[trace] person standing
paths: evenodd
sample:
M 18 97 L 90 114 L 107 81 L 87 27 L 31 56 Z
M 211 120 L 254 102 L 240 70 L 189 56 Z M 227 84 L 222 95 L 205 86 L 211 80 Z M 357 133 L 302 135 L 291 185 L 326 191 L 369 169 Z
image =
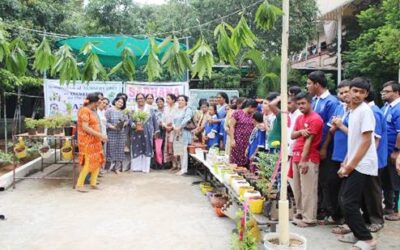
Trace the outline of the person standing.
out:
M 103 97 L 100 102 L 97 109 L 97 114 L 99 118 L 102 134 L 107 136 L 107 120 L 105 116 L 106 110 L 108 109 L 109 105 L 109 99 L 104 97 Z M 105 173 L 105 163 L 104 163 L 101 168 L 99 175 L 99 177 L 102 177 Z M 103 152 L 105 156 L 106 154 L 107 143 L 103 143 Z
M 127 135 L 126 127 L 128 123 L 128 118 L 124 111 L 126 107 L 126 100 L 122 97 L 118 97 L 113 100 L 112 103 L 113 106 L 107 110 L 105 115 L 107 120 L 107 134 L 109 139 L 107 145 L 107 161 L 110 162 L 110 170 L 118 174 L 123 170 L 123 162 L 125 159 L 125 154 L 124 149 L 126 141 Z
M 296 140 L 293 150 L 293 189 L 296 205 L 297 220 L 294 221 L 294 224 L 300 227 L 304 227 L 315 226 L 317 221 L 318 186 L 318 176 L 320 159 L 319 148 L 322 136 L 323 125 L 323 121 L 319 115 L 311 109 L 312 98 L 310 94 L 305 92 L 301 92 L 296 96 L 296 100 L 299 110 L 303 113 L 298 118 L 295 123 L 291 138 Z
M 206 144 L 209 149 L 213 147 L 218 147 L 219 139 L 219 124 L 217 123 L 211 123 L 207 121 L 204 128 L 204 133 L 203 137 Z M 210 105 L 209 108 L 208 115 L 213 119 L 217 119 L 217 109 L 216 105 Z
M 220 149 L 225 149 L 227 134 L 224 128 L 225 120 L 227 112 L 228 105 L 229 103 L 229 99 L 228 95 L 224 92 L 219 92 L 217 95 L 217 101 L 218 105 L 217 114 L 218 120 L 212 119 L 212 123 L 216 122 L 219 124 L 219 128 L 220 146 L 219 144 Z
M 79 175 L 76 186 L 77 191 L 82 192 L 87 192 L 88 190 L 84 188 L 84 183 L 88 174 L 91 173 L 90 183 L 91 189 L 98 189 L 96 185 L 97 183 L 97 178 L 101 167 L 104 162 L 104 155 L 102 145 L 102 141 L 107 142 L 107 136 L 102 134 L 99 121 L 97 114 L 97 108 L 100 99 L 98 94 L 92 93 L 86 97 L 83 107 L 79 109 L 77 123 L 78 142 L 79 154 L 79 163 L 82 168 Z
M 136 130 L 137 126 L 137 121 L 135 121 L 131 118 L 129 122 L 130 127 L 134 130 L 131 133 L 131 171 L 136 172 L 150 173 L 151 158 L 154 156 L 153 145 L 153 136 L 157 133 L 159 133 L 159 129 L 155 113 L 151 106 L 145 103 L 145 98 L 144 94 L 138 93 L 136 96 L 137 108 L 132 112 L 136 112 L 140 111 L 146 113 L 148 117 L 143 123 L 143 130 Z
M 270 128 L 269 134 L 267 138 L 268 147 L 266 148 L 268 149 L 270 153 L 277 153 L 280 151 L 281 137 L 281 120 L 280 101 L 280 97 L 279 93 L 275 92 L 271 92 L 266 98 L 268 102 L 269 108 L 275 118 L 273 119 L 272 124 Z
M 330 129 L 325 139 L 326 141 L 325 146 L 329 145 L 333 139 L 333 148 L 331 157 L 332 163 L 328 179 L 329 184 L 330 208 L 329 213 L 331 217 L 329 222 L 341 225 L 343 218 L 339 204 L 339 192 L 342 181 L 342 179 L 338 177 L 337 173 L 342 163 L 345 159 L 347 152 L 347 139 L 349 114 L 350 94 L 350 85 L 351 81 L 347 80 L 343 80 L 338 86 L 337 89 L 338 97 L 341 102 L 341 104 L 337 106 L 328 125 Z M 339 226 L 332 231 L 338 233 L 350 230 L 347 228 L 343 229 L 343 227 Z M 321 151 L 321 157 L 326 157 L 327 152 L 327 148 L 324 147 Z
M 257 111 L 253 115 L 253 119 L 254 127 L 249 139 L 249 142 L 246 150 L 246 154 L 250 163 L 250 169 L 253 173 L 256 169 L 256 165 L 254 164 L 257 160 L 257 156 L 259 152 L 262 152 L 265 148 L 265 128 L 263 125 L 264 120 L 263 119 L 263 115 L 262 113 Z
M 329 90 L 327 88 L 327 81 L 324 72 L 320 71 L 313 71 L 308 75 L 307 84 L 307 89 L 310 94 L 314 96 L 312 104 L 313 110 L 320 115 L 324 122 L 323 134 L 321 141 L 321 149 L 326 148 L 327 152 L 326 154 L 321 153 L 321 159 L 319 171 L 319 219 L 324 221 L 331 215 L 327 212 L 333 210 L 329 196 L 329 191 L 330 193 L 328 182 L 330 171 L 333 165 L 332 161 L 330 160 L 333 148 L 333 142 L 327 145 L 323 144 L 327 141 L 325 139 L 329 129 L 328 124 L 336 108 L 340 104 L 336 97 L 330 94 Z
M 188 102 L 188 97 L 184 95 L 177 96 L 178 106 L 175 113 L 173 118 L 174 138 L 174 153 L 174 157 L 177 159 L 179 156 L 181 169 L 176 175 L 183 175 L 187 173 L 188 169 L 188 155 L 187 146 L 192 143 L 192 131 L 185 128 L 191 120 L 193 116 L 193 112 L 191 108 L 187 106 Z M 180 145 L 179 149 L 175 146 Z
M 248 166 L 249 161 L 245 153 L 250 137 L 252 131 L 254 127 L 253 118 L 252 118 L 257 108 L 258 104 L 255 100 L 250 99 L 246 100 L 243 106 L 243 109 L 239 109 L 234 112 L 230 121 L 229 125 L 230 129 L 231 147 L 230 162 L 238 165 L 239 166 Z
M 383 101 L 385 101 L 385 104 L 382 108 L 387 124 L 387 132 L 388 144 L 387 148 L 388 152 L 388 156 L 387 167 L 382 169 L 380 172 L 384 194 L 384 202 L 385 206 L 384 213 L 386 214 L 385 219 L 392 221 L 399 221 L 400 219 L 398 208 L 400 185 L 400 176 L 396 173 L 395 162 L 396 158 L 399 156 L 400 148 L 400 85 L 394 81 L 389 81 L 384 84 L 381 92 Z
M 340 205 L 343 211 L 346 224 L 348 225 L 352 232 L 354 237 L 351 235 L 344 235 L 338 239 L 342 241 L 352 237 L 355 243 L 353 248 L 366 249 L 375 249 L 377 245 L 371 234 L 367 228 L 360 211 L 361 204 L 364 191 L 369 188 L 368 176 L 378 176 L 378 158 L 374 140 L 375 120 L 374 115 L 372 110 L 365 101 L 371 88 L 370 82 L 362 78 L 356 78 L 351 81 L 350 88 L 350 94 L 351 98 L 349 119 L 348 136 L 348 146 L 347 155 L 341 167 L 338 172 L 339 177 L 344 179 L 339 195 L 340 199 Z
M 165 130 L 166 133 L 164 139 L 165 137 L 164 150 L 164 163 L 172 163 L 172 167 L 171 167 L 170 171 L 174 171 L 178 169 L 177 163 L 174 159 L 173 148 L 174 135 L 173 128 L 173 118 L 176 112 L 177 107 L 176 106 L 176 96 L 173 94 L 169 93 L 168 95 L 167 93 L 166 101 L 167 105 L 166 105 L 162 119 L 162 126 Z
M 369 188 L 365 189 L 363 195 L 363 216 L 365 220 L 368 225 L 367 227 L 370 232 L 377 232 L 383 228 L 384 224 L 383 210 L 382 201 L 382 184 L 379 176 L 368 176 Z M 377 149 L 378 161 L 378 172 L 387 167 L 387 136 L 386 121 L 384 117 L 383 113 L 377 105 L 376 106 L 374 101 L 375 97 L 375 92 L 371 89 L 367 98 L 366 101 L 373 111 L 376 123 L 374 132 L 375 144 Z

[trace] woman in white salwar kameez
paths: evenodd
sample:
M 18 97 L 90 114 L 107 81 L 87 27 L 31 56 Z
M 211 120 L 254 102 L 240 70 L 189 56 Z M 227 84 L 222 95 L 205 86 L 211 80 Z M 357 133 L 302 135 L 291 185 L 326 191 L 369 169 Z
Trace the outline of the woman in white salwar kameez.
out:
M 145 103 L 145 96 L 139 93 L 136 96 L 137 107 L 135 108 L 134 112 L 139 110 L 145 112 L 149 114 L 148 118 L 143 124 L 143 131 L 138 131 L 134 130 L 135 126 L 135 122 L 130 118 L 130 124 L 133 129 L 131 135 L 131 171 L 149 173 L 150 171 L 151 158 L 152 158 L 154 154 L 153 145 L 153 138 L 155 134 L 159 132 L 159 128 L 156 116 L 154 111 L 149 105 Z

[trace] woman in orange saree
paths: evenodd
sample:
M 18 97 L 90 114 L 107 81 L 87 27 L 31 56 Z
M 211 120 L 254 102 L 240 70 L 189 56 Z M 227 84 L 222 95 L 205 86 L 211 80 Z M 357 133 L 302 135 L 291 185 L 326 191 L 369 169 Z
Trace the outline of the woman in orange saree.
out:
M 92 93 L 87 96 L 83 107 L 78 112 L 77 127 L 79 155 L 79 162 L 82 167 L 80 174 L 78 178 L 76 187 L 78 192 L 89 192 L 84 186 L 84 182 L 87 175 L 91 172 L 90 185 L 92 189 L 97 189 L 96 182 L 97 184 L 97 177 L 104 161 L 104 157 L 102 145 L 102 141 L 107 141 L 107 136 L 101 133 L 100 123 L 96 112 L 100 99 L 99 95 L 96 93 Z

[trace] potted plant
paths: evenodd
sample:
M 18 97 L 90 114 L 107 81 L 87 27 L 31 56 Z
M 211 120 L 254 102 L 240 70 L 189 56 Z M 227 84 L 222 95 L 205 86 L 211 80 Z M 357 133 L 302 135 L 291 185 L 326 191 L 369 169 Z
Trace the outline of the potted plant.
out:
M 62 158 L 65 160 L 72 160 L 73 158 L 72 146 L 70 141 L 71 140 L 67 139 L 64 144 L 62 148 L 61 149 Z
M 36 135 L 36 131 L 37 121 L 32 118 L 25 118 L 25 126 L 27 130 L 29 135 Z
M 62 115 L 58 115 L 54 117 L 55 128 L 55 132 L 53 133 L 58 134 L 64 133 L 63 132 L 63 127 L 65 123 L 65 117 L 61 116 Z
M 50 117 L 46 119 L 47 135 L 54 135 L 55 133 L 55 131 L 56 125 L 53 117 Z
M 41 119 L 37 120 L 37 133 L 40 134 L 44 134 L 45 132 L 46 123 L 46 119 Z
M 65 136 L 72 136 L 73 134 L 72 117 L 73 116 L 68 115 L 63 118 L 64 126 L 64 132 Z
M 138 110 L 133 113 L 132 118 L 135 123 L 134 130 L 135 128 L 136 132 L 142 132 L 144 128 L 143 127 L 144 123 L 145 123 L 149 116 L 150 115 L 146 112 Z
M 11 164 L 13 161 L 13 155 L 10 153 L 6 153 L 2 151 L 0 151 L 0 167 L 7 165 L 7 164 Z

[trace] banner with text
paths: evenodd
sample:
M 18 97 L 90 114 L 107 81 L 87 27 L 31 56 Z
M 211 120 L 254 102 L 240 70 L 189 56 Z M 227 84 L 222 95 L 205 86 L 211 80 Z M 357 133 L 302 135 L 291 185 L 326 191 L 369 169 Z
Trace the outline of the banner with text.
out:
M 183 94 L 189 96 L 189 87 L 188 82 L 138 82 L 132 81 L 134 82 L 126 82 L 125 88 L 125 92 L 128 96 L 128 102 L 127 106 L 131 109 L 134 105 L 134 101 L 138 93 L 141 93 L 145 95 L 149 94 L 153 94 L 154 98 L 161 97 L 166 98 L 167 94 L 171 93 L 177 95 Z
M 46 117 L 59 113 L 64 114 L 67 112 L 67 106 L 71 104 L 72 110 L 73 120 L 76 120 L 77 110 L 81 107 L 86 96 L 90 93 L 96 92 L 100 92 L 111 101 L 114 99 L 117 93 L 123 92 L 123 86 L 122 82 L 115 82 L 109 81 L 105 82 L 99 81 L 93 81 L 88 84 L 77 81 L 74 85 L 73 83 L 61 85 L 59 80 L 47 79 L 44 82 L 45 111 Z

